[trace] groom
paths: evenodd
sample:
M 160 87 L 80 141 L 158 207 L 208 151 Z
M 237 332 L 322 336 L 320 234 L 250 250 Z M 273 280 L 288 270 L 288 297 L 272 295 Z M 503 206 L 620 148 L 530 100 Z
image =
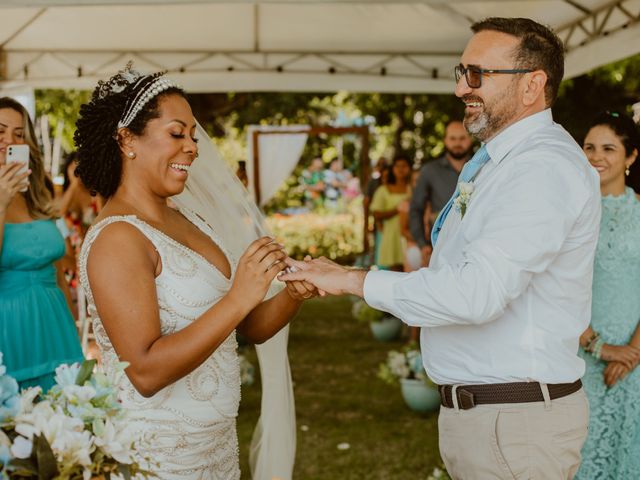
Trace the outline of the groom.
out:
M 348 270 L 324 259 L 302 262 L 288 261 L 297 271 L 283 275 L 282 280 L 306 280 L 330 294 L 354 294 L 363 297 L 371 306 L 392 313 L 411 326 L 421 327 L 421 347 L 427 373 L 439 386 L 442 406 L 439 418 L 440 452 L 453 479 L 525 478 L 544 479 L 571 479 L 579 467 L 581 447 L 587 434 L 588 406 L 580 381 L 585 364 L 577 355 L 579 337 L 589 323 L 594 252 L 598 235 L 600 208 L 598 177 L 579 148 L 566 131 L 552 120 L 551 109 L 565 68 L 562 42 L 547 28 L 531 20 L 519 18 L 490 18 L 472 25 L 473 34 L 456 69 L 456 95 L 466 104 L 464 127 L 484 144 L 462 171 L 456 192 L 435 223 L 432 241 L 435 247 L 429 268 L 410 273 Z

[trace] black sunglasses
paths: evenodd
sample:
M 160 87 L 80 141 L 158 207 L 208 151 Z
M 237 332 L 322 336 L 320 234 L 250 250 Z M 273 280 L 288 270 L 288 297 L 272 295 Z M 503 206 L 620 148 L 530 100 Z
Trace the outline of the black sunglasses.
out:
M 469 87 L 476 89 L 482 87 L 482 74 L 519 74 L 532 72 L 534 70 L 528 69 L 485 69 L 472 65 L 465 67 L 461 64 L 458 64 L 454 69 L 456 84 L 462 76 L 464 76 Z

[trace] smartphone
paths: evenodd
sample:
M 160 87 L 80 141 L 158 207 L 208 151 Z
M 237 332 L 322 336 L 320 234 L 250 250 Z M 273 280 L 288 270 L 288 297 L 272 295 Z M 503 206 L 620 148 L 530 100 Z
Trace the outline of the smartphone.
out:
M 7 148 L 7 152 L 6 163 L 16 162 L 22 164 L 22 166 L 17 173 L 23 173 L 27 171 L 29 167 L 29 158 L 30 154 L 29 149 L 29 145 L 22 144 L 20 145 L 9 145 Z M 20 190 L 22 192 L 26 191 L 28 187 Z

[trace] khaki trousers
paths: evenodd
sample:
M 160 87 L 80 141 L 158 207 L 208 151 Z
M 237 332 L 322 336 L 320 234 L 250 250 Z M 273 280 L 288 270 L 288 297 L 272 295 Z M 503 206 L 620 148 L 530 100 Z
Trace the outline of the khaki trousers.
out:
M 559 480 L 572 479 L 577 471 L 581 460 L 580 451 L 587 436 L 588 420 L 588 402 L 582 389 L 570 395 L 545 402 L 506 404 L 480 405 L 468 410 L 441 407 L 439 417 L 439 443 L 441 456 L 451 477 L 455 480 L 525 479 L 538 480 Z

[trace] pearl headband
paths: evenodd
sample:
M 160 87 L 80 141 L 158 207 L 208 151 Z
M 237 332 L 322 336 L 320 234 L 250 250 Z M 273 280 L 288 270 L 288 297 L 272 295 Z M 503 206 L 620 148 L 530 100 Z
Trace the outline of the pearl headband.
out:
M 179 86 L 167 78 L 160 76 L 154 79 L 145 86 L 141 88 L 132 101 L 127 103 L 127 105 L 117 126 L 118 129 L 128 127 L 148 102 L 162 92 L 172 88 L 179 88 Z

